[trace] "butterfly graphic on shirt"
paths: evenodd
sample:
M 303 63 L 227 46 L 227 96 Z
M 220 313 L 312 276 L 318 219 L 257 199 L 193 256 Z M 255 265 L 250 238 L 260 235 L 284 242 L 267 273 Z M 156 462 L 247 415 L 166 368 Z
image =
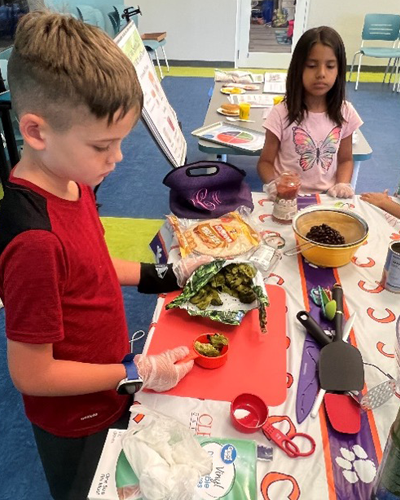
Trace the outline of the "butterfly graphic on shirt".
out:
M 330 131 L 325 139 L 317 146 L 309 133 L 304 129 L 300 127 L 293 127 L 293 139 L 295 147 L 295 150 L 300 156 L 299 164 L 303 171 L 306 171 L 316 166 L 320 165 L 327 172 L 332 164 L 333 158 L 337 151 L 337 146 L 340 140 L 341 126 L 336 126 Z

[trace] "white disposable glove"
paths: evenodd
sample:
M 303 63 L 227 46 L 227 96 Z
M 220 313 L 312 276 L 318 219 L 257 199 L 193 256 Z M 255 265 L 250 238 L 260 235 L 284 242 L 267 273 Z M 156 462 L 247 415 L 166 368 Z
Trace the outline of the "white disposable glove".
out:
M 157 355 L 147 355 L 139 354 L 134 357 L 134 361 L 137 367 L 139 375 L 143 381 L 143 388 L 151 389 L 157 392 L 161 392 L 166 391 L 174 387 L 193 367 L 193 360 L 184 363 L 174 364 L 178 361 L 186 357 L 189 353 L 189 348 L 186 346 L 181 346 Z
M 184 287 L 187 281 L 197 268 L 212 261 L 213 261 L 213 257 L 206 255 L 200 255 L 196 256 L 191 256 L 181 259 L 176 263 L 173 264 L 173 271 L 177 279 L 178 286 L 182 288 Z
M 326 193 L 332 197 L 341 198 L 350 198 L 354 196 L 354 191 L 350 183 L 339 183 L 331 187 Z
M 277 193 L 276 182 L 275 178 L 274 180 L 273 180 L 267 184 L 264 184 L 263 187 L 263 192 L 267 194 L 267 198 L 271 201 L 275 201 Z

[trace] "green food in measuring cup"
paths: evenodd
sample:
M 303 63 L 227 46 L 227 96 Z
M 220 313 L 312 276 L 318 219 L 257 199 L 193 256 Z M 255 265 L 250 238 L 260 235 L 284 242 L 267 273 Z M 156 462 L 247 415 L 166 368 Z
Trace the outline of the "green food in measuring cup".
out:
M 222 334 L 214 333 L 216 334 L 211 334 L 207 336 L 210 343 L 204 343 L 197 341 L 193 344 L 196 351 L 200 354 L 204 356 L 211 357 L 216 357 L 220 355 L 223 347 L 229 343 L 228 338 Z
M 227 337 L 225 335 L 216 333 L 212 335 L 208 335 L 208 338 L 210 342 L 216 349 L 221 350 L 223 346 L 228 345 L 229 342 Z
M 220 356 L 220 351 L 215 347 L 212 344 L 199 342 L 200 341 L 195 341 L 194 346 L 195 350 L 200 354 L 204 356 L 211 357 L 215 357 Z

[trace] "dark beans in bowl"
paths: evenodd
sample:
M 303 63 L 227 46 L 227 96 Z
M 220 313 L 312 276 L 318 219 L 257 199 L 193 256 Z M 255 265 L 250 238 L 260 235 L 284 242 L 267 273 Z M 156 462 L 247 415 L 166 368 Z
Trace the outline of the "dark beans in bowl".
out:
M 325 244 L 330 245 L 340 245 L 345 244 L 345 240 L 341 233 L 328 225 L 324 223 L 320 225 L 312 226 L 305 237 L 317 243 Z

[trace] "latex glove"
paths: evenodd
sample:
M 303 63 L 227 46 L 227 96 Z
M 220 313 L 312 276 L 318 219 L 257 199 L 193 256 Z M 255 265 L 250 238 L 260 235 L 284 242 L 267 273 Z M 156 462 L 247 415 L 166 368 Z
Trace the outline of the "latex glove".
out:
M 151 389 L 157 392 L 161 392 L 166 391 L 172 388 L 192 369 L 194 364 L 193 360 L 184 363 L 176 364 L 174 363 L 184 358 L 189 354 L 189 348 L 186 346 L 181 346 L 157 355 L 147 355 L 139 354 L 134 357 L 134 361 L 137 367 L 139 374 L 143 381 L 143 388 Z
M 271 201 L 275 201 L 277 193 L 276 182 L 275 178 L 274 180 L 268 183 L 263 185 L 263 192 L 267 194 L 268 199 Z
M 350 183 L 339 183 L 331 187 L 326 193 L 332 197 L 341 198 L 350 198 L 354 196 L 354 191 Z
M 206 255 L 199 255 L 197 256 L 191 256 L 181 259 L 176 263 L 173 264 L 173 271 L 177 279 L 178 286 L 182 288 L 184 287 L 187 281 L 197 268 L 214 260 L 213 257 Z

